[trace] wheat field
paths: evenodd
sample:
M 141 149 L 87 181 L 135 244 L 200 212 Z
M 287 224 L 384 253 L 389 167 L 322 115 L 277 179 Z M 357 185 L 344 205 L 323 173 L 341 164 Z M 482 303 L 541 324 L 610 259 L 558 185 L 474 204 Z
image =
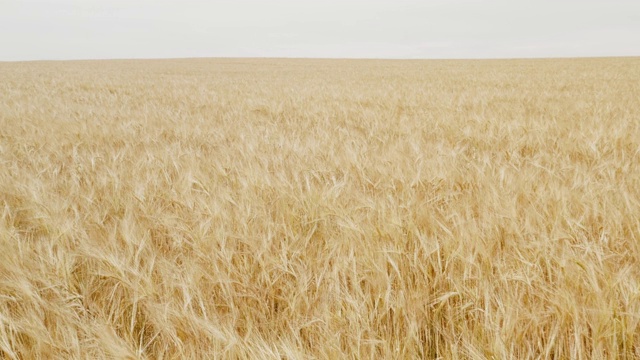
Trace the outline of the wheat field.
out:
M 0 63 L 0 359 L 625 359 L 640 358 L 640 58 L 536 60 L 349 60 L 241 59 L 132 60 Z

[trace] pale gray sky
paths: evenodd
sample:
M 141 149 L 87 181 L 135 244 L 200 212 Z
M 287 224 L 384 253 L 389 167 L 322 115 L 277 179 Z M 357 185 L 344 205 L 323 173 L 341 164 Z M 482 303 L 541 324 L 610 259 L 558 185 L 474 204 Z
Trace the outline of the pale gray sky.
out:
M 0 0 L 0 61 L 50 59 L 221 57 L 467 58 L 609 56 L 640 56 L 640 0 L 342 0 L 283 0 L 267 1 L 245 0 L 182 1 L 164 0 Z

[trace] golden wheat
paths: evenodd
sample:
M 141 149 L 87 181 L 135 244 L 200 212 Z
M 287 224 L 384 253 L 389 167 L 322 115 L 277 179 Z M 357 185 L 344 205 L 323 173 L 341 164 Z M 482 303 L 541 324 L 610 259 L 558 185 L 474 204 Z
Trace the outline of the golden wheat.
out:
M 610 59 L 463 61 L 425 61 L 229 59 L 0 63 L 0 357 L 13 359 L 144 358 L 336 359 L 341 358 L 545 359 L 640 358 L 640 58 Z

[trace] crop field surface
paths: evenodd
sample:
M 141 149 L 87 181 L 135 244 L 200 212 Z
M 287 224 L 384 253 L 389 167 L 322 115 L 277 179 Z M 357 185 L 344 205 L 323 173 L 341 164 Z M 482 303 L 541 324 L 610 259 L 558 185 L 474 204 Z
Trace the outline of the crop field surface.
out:
M 134 60 L 0 63 L 0 358 L 13 359 L 581 359 L 640 359 L 640 58 L 538 60 L 344 60 L 224 59 Z

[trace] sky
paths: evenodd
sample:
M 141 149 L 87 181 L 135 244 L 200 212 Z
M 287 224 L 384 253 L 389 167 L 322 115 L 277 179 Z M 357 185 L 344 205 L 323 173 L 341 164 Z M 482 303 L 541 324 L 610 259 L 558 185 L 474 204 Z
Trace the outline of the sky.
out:
M 483 58 L 629 56 L 640 56 L 640 0 L 341 0 L 262 0 L 215 0 L 209 1 L 187 0 L 0 0 L 0 61 L 84 59 L 218 57 L 310 57 L 333 58 Z

